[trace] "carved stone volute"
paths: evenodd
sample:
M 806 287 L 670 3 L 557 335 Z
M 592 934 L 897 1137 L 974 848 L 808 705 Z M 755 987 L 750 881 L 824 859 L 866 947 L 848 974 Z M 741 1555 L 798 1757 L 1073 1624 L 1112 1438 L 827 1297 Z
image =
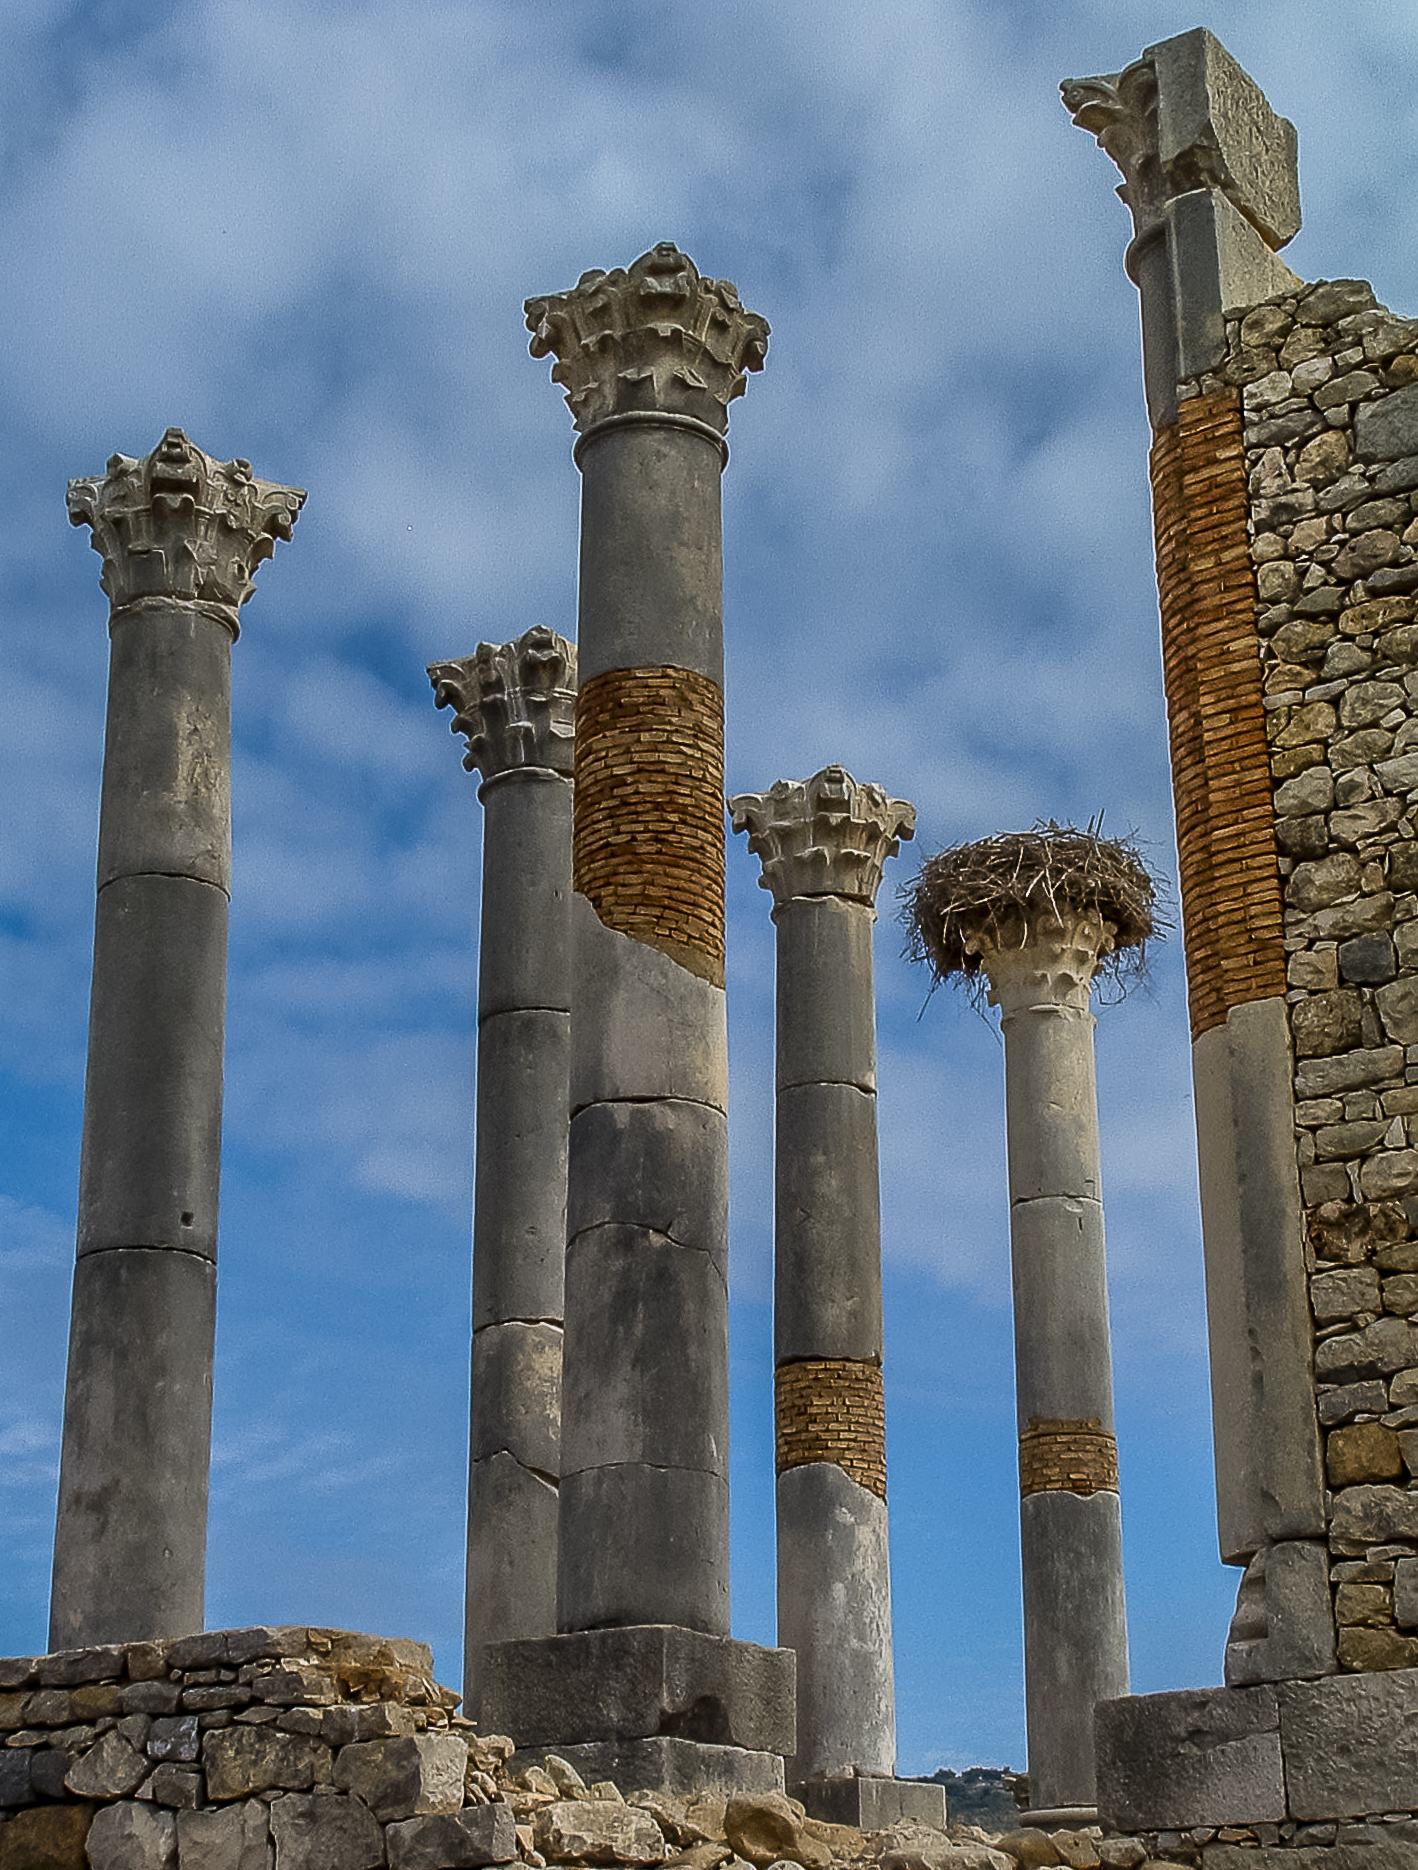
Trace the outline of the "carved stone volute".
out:
M 567 638 L 546 627 L 536 625 L 514 641 L 500 645 L 482 644 L 470 657 L 428 665 L 437 707 L 456 710 L 450 729 L 467 737 L 464 768 L 478 771 L 485 781 L 516 768 L 546 768 L 570 777 L 573 770 L 576 697 L 576 648 Z
M 874 906 L 885 862 L 915 833 L 915 807 L 907 801 L 891 798 L 878 784 L 858 784 L 842 765 L 829 765 L 805 782 L 778 781 L 765 793 L 738 795 L 727 802 L 735 832 L 748 832 L 749 847 L 763 862 L 759 886 L 771 891 L 777 908 L 796 898 L 832 895 Z
M 1091 133 L 1125 178 L 1115 191 L 1131 212 L 1136 236 L 1141 237 L 1161 225 L 1164 205 L 1170 193 L 1158 156 L 1157 81 L 1152 61 L 1145 57 L 1119 73 L 1063 82 L 1059 90 L 1075 124 Z
M 145 459 L 113 454 L 104 475 L 74 480 L 68 484 L 67 503 L 71 524 L 91 527 L 91 543 L 104 559 L 101 583 L 114 613 L 147 598 L 195 602 L 216 613 L 236 637 L 239 607 L 252 595 L 255 568 L 273 554 L 276 540 L 289 540 L 306 491 L 256 479 L 247 460 L 217 462 L 191 443 L 180 428 L 169 428 L 157 448 Z
M 763 318 L 745 310 L 732 283 L 701 277 L 693 262 L 671 243 L 661 243 L 626 269 L 587 271 L 571 291 L 529 299 L 525 307 L 533 357 L 556 356 L 551 378 L 563 386 L 577 429 L 583 433 L 608 417 L 637 410 L 689 415 L 722 431 L 727 427 L 727 404 L 745 392 L 746 372 L 762 370 L 770 328 Z
M 1113 950 L 1116 929 L 1093 908 L 1072 912 L 1064 908 L 1059 915 L 1027 916 L 1020 910 L 982 924 L 977 937 L 967 939 L 967 948 L 978 956 L 990 983 L 989 1003 L 999 1007 L 1004 1015 L 1042 1005 L 1083 1014 L 1088 1012 L 1093 975 L 1101 959 Z

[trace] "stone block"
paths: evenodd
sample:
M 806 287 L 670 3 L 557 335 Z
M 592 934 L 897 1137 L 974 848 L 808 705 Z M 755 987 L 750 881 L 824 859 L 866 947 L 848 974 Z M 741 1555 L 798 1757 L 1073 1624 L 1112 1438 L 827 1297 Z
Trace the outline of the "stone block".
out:
M 831 897 L 797 897 L 776 909 L 776 1086 L 779 1091 L 794 1085 L 821 1083 L 852 1085 L 868 1093 L 876 1090 L 875 1001 L 873 991 L 873 913 L 867 906 Z
M 1365 1483 L 1396 1481 L 1405 1471 L 1397 1434 L 1377 1421 L 1334 1428 L 1326 1439 L 1326 1472 L 1331 1488 L 1342 1489 Z
M 178 1811 L 175 1816 L 179 1870 L 271 1870 L 269 1807 L 258 1799 L 214 1810 Z
M 32 1804 L 36 1799 L 31 1780 L 31 1748 L 0 1748 L 0 1808 L 16 1808 Z
M 464 1680 L 464 1713 L 478 1720 L 481 1695 L 481 1650 L 486 1642 L 551 1635 L 556 1627 L 558 1493 L 555 1485 L 504 1453 L 469 1464 L 469 1525 L 472 1530 L 467 1554 Z M 375 1732 L 344 1732 L 336 1744 L 383 1737 Z
M 1238 1593 L 1237 1609 L 1225 1650 L 1226 1686 L 1240 1688 L 1266 1682 L 1330 1674 L 1336 1666 L 1327 1546 L 1321 1541 L 1288 1541 L 1263 1548 L 1250 1563 Z
M 484 791 L 481 923 L 479 950 L 479 1021 L 513 1010 L 542 1009 L 569 1014 L 571 971 L 570 934 L 572 787 L 568 779 L 518 773 Z
M 1332 1677 L 1320 1682 L 1283 1684 L 1277 1694 L 1291 1816 L 1301 1820 L 1336 1819 L 1347 1815 L 1410 1809 L 1418 1773 L 1418 1671 L 1412 1668 L 1380 1674 Z
M 661 1098 L 642 1103 L 600 1103 L 578 1111 L 570 1126 L 570 1168 L 566 1237 L 573 1241 L 581 1234 L 608 1224 L 640 1227 L 712 1256 L 726 1278 L 728 1191 L 727 1123 L 722 1111 L 684 1100 Z
M 737 1857 L 758 1870 L 767 1870 L 770 1864 L 789 1862 L 803 1866 L 805 1870 L 830 1870 L 833 1855 L 825 1843 L 806 1834 L 802 1814 L 782 1793 L 734 1796 L 727 1800 L 723 1826 L 726 1839 Z
M 473 1290 L 473 1329 L 513 1319 L 559 1319 L 562 1311 L 567 1153 L 566 1105 L 570 1055 L 570 1016 L 563 1012 L 536 1009 L 505 1012 L 480 1024 L 478 1039 L 478 1083 Z
M 1418 1870 L 1418 1845 L 1403 1841 L 1368 1841 L 1311 1847 L 1282 1846 L 1253 1848 L 1226 1844 L 1208 1844 L 1205 1855 L 1205 1870 Z
M 1363 1311 L 1377 1312 L 1380 1308 L 1380 1290 L 1377 1272 L 1371 1267 L 1357 1267 L 1347 1270 L 1313 1276 L 1310 1282 L 1311 1304 L 1317 1324 L 1327 1324 Z
M 559 1471 L 563 1331 L 559 1325 L 512 1321 L 485 1326 L 474 1334 L 472 1360 L 470 1461 L 477 1462 L 510 1451 L 522 1464 L 554 1478 Z
M 1418 384 L 1394 390 L 1359 408 L 1355 421 L 1355 452 L 1359 459 L 1367 462 L 1392 461 L 1418 453 Z
M 115 1730 L 111 1730 L 77 1758 L 66 1775 L 65 1783 L 69 1791 L 83 1798 L 105 1799 L 124 1798 L 135 1790 L 147 1775 L 149 1763 Z
M 483 1866 L 514 1861 L 517 1856 L 516 1826 L 511 1808 L 501 1801 L 467 1808 L 456 1813 L 422 1815 L 387 1825 L 385 1833 L 389 1870 L 482 1870 Z
M 825 1823 L 851 1826 L 863 1831 L 882 1831 L 897 1823 L 922 1824 L 944 1829 L 947 1822 L 945 1786 L 925 1781 L 872 1776 L 852 1776 L 811 1780 L 793 1784 L 792 1793 L 804 1805 L 810 1817 Z
M 103 1806 L 95 1813 L 86 1842 L 90 1870 L 178 1870 L 180 1860 L 173 1812 L 145 1803 L 126 1800 Z
M 1305 1060 L 1298 1065 L 1295 1072 L 1296 1092 L 1301 1098 L 1315 1098 L 1368 1087 L 1392 1079 L 1401 1083 L 1405 1064 L 1404 1048 L 1399 1044 L 1357 1050 L 1331 1058 Z
M 564 1472 L 559 1489 L 560 1546 L 557 1623 L 562 1630 L 578 1631 L 641 1623 L 648 1617 L 692 1631 L 727 1637 L 729 1629 L 729 1505 L 727 1476 L 705 1470 L 627 1462 L 578 1472 Z M 514 1724 L 509 1730 L 522 1738 L 522 1729 Z
M 621 1803 L 607 1801 L 561 1800 L 537 1810 L 533 1819 L 534 1846 L 548 1861 L 558 1864 L 628 1865 L 658 1863 L 666 1856 L 666 1846 L 658 1824 L 647 1812 Z
M 633 1226 L 601 1226 L 573 1237 L 567 1251 L 567 1312 L 560 1456 L 562 1478 L 611 1464 L 638 1463 L 727 1475 L 728 1303 L 725 1275 L 718 1257 Z
M 1362 1005 L 1360 994 L 1351 988 L 1327 993 L 1315 993 L 1292 1007 L 1292 1026 L 1297 1056 L 1303 1058 L 1332 1055 L 1351 1050 L 1362 1042 Z
M 1343 1627 L 1338 1630 L 1337 1648 L 1339 1659 L 1346 1669 L 1361 1672 L 1412 1670 L 1418 1667 L 1418 1639 L 1402 1635 L 1392 1627 Z
M 589 902 L 578 894 L 573 901 L 572 915 L 577 1014 L 572 1039 L 571 1112 L 595 1103 L 662 1098 L 681 1099 L 727 1110 L 727 1050 L 724 991 L 688 971 L 660 951 L 604 925 Z
M 411 1817 L 417 1814 L 457 1812 L 462 1807 L 468 1748 L 466 1740 L 451 1734 L 428 1734 L 351 1744 L 340 1751 L 335 1760 L 334 1783 L 342 1790 L 352 1792 L 382 1823 Z
M 878 1143 L 876 1097 L 849 1084 L 801 1084 L 778 1092 L 776 1105 L 775 1244 L 775 1361 L 806 1357 L 879 1360 L 882 1353 Z
M 296 1795 L 279 1798 L 270 1807 L 270 1822 L 278 1870 L 380 1870 L 385 1863 L 384 1831 L 358 1798 Z
M 1388 1543 L 1398 1540 L 1418 1540 L 1418 1493 L 1409 1493 L 1400 1487 L 1380 1485 L 1358 1485 L 1343 1489 L 1334 1496 L 1330 1535 L 1339 1546 L 1356 1547 Z
M 1287 1817 L 1277 1690 L 1264 1687 L 1190 1690 L 1103 1702 L 1095 1714 L 1099 1814 L 1105 1827 L 1124 1832 L 1279 1821 Z
M 1173 197 L 1165 207 L 1177 328 L 1177 371 L 1182 378 L 1215 368 L 1225 359 L 1224 313 L 1293 288 L 1301 282 L 1225 195 L 1207 187 Z
M 1394 1612 L 1396 1624 L 1405 1628 L 1418 1627 L 1418 1558 L 1405 1558 L 1396 1561 L 1394 1578 Z
M 203 1736 L 202 1753 L 209 1799 L 216 1802 L 241 1798 L 268 1789 L 304 1790 L 329 1774 L 330 1750 L 313 1738 L 283 1733 L 273 1727 L 235 1726 L 209 1730 Z
M 94 1813 L 92 1804 L 54 1805 L 23 1811 L 0 1826 L 0 1870 L 90 1870 L 85 1846 Z
M 1322 1340 L 1315 1350 L 1315 1371 L 1318 1381 L 1344 1383 L 1392 1375 L 1418 1364 L 1418 1327 L 1401 1317 L 1384 1316 L 1357 1331 Z
M 1097 1416 L 1105 1433 L 1113 1429 L 1103 1210 L 1098 1199 L 1058 1196 L 1012 1203 L 1010 1222 L 1016 1349 L 1016 1409 L 1021 1433 L 1033 1417 L 1056 1420 L 1082 1420 Z
M 795 1673 L 792 1652 L 706 1635 L 687 1628 L 660 1625 L 588 1630 L 539 1641 L 512 1642 L 489 1646 L 484 1661 L 483 1730 L 513 1733 L 524 1747 L 553 1745 L 588 1779 L 617 1776 L 608 1772 L 587 1773 L 578 1755 L 567 1753 L 562 1741 L 624 1741 L 666 1737 L 705 1742 L 714 1746 L 780 1754 L 791 1753 L 795 1737 Z M 638 1782 L 617 1781 L 625 1791 Z
M 706 1743 L 670 1736 L 658 1736 L 562 1745 L 558 1751 L 589 1782 L 610 1780 L 620 1787 L 680 1795 L 699 1793 L 722 1797 L 735 1793 L 783 1791 L 783 1760 L 779 1753 Z M 512 1769 L 521 1770 L 540 1756 L 531 1751 L 513 1756 Z
M 338 1749 L 353 1742 L 412 1735 L 417 1731 L 412 1711 L 398 1703 L 381 1701 L 376 1703 L 342 1704 L 327 1708 L 321 1714 L 321 1738 L 328 1746 Z

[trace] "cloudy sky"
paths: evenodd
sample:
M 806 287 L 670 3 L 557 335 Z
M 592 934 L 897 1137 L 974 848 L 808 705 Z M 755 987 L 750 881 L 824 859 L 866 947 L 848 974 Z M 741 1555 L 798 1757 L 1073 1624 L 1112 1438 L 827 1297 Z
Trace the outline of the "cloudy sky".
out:
M 236 837 L 208 1622 L 309 1620 L 431 1639 L 444 1681 L 460 1680 L 479 805 L 423 666 L 542 623 L 573 632 L 578 488 L 562 398 L 527 354 L 521 302 L 672 238 L 773 325 L 768 366 L 734 410 L 725 500 L 729 790 L 756 789 L 836 760 L 918 804 L 920 837 L 889 869 L 878 932 L 888 1404 L 901 1766 L 1024 1763 L 1001 1049 L 990 1023 L 904 965 L 894 891 L 930 848 L 1056 816 L 1138 833 L 1164 876 L 1174 876 L 1134 293 L 1120 267 L 1129 228 L 1109 163 L 1059 106 L 1058 80 L 1113 69 L 1199 18 L 1165 0 L 710 0 L 10 0 L 0 72 L 0 511 L 0 1654 L 43 1648 L 73 1244 L 106 663 L 99 562 L 65 522 L 64 483 L 181 425 L 208 451 L 310 491 L 295 537 L 261 572 L 234 658 Z M 1217 1563 L 1180 941 L 1159 950 L 1150 988 L 1100 1013 L 1098 1043 L 1134 1686 L 1143 1691 L 1216 1681 L 1235 1579 Z M 1364 275 L 1396 310 L 1418 311 L 1418 17 L 1403 4 L 1217 0 L 1206 20 L 1299 128 L 1306 227 L 1285 257 L 1306 278 Z M 743 842 L 730 851 L 735 1633 L 773 1639 L 770 1311 L 772 924 Z

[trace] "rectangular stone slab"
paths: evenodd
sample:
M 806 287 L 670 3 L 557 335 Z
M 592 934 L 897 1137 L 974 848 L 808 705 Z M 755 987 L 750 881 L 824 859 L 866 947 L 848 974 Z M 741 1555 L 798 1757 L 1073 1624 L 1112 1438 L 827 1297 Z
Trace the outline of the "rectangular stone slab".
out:
M 639 1790 L 685 1795 L 703 1791 L 723 1796 L 784 1790 L 783 1759 L 775 1753 L 714 1745 L 669 1737 L 619 1741 L 601 1741 L 561 1746 L 555 1750 L 573 1766 L 588 1784 L 607 1778 L 627 1792 Z M 508 1766 L 515 1773 L 542 1762 L 546 1751 L 528 1747 L 514 1754 Z
M 1127 1832 L 1280 1821 L 1287 1816 L 1277 1691 L 1262 1686 L 1237 1691 L 1213 1687 L 1102 1702 L 1095 1713 L 1095 1742 L 1099 1815 L 1105 1828 Z
M 1418 1783 L 1418 1670 L 1398 1670 L 1282 1684 L 1277 1692 L 1291 1815 L 1299 1819 L 1322 1819 L 1412 1808 Z
M 547 1639 L 489 1645 L 484 1658 L 483 1729 L 514 1733 L 525 1746 L 552 1745 L 560 1753 L 572 1742 L 671 1739 L 780 1755 L 791 1751 L 795 1740 L 795 1660 L 790 1650 L 773 1649 L 662 1624 L 576 1632 Z

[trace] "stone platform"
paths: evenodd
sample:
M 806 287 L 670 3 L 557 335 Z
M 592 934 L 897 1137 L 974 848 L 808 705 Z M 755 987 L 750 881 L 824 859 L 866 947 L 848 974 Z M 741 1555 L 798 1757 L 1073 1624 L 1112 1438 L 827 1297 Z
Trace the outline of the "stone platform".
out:
M 812 1818 L 833 1824 L 852 1826 L 863 1831 L 883 1831 L 900 1822 L 922 1823 L 943 1829 L 947 1821 L 946 1789 L 938 1783 L 889 1777 L 856 1775 L 815 1779 L 794 1784 L 790 1789 Z

